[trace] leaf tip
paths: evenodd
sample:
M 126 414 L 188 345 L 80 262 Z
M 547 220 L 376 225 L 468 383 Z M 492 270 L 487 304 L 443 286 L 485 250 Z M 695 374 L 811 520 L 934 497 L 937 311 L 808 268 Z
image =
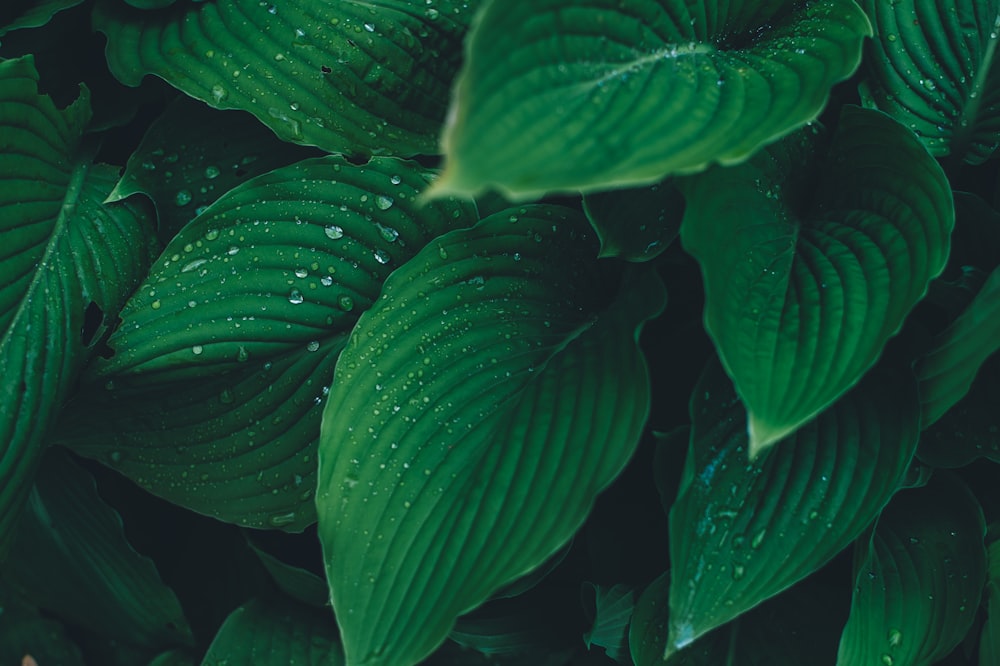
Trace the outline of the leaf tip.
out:
M 693 625 L 689 623 L 677 624 L 671 622 L 668 632 L 668 636 L 663 655 L 663 662 L 669 661 L 672 656 L 691 645 L 697 637 Z
M 780 440 L 793 432 L 796 428 L 785 426 L 776 426 L 762 421 L 751 412 L 748 412 L 747 428 L 749 440 L 749 459 L 753 461 Z

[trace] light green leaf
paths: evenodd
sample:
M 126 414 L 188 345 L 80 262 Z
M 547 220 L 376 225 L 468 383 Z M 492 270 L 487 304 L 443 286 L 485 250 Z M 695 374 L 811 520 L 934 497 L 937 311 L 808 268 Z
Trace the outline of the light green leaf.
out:
M 445 201 L 420 206 L 415 200 L 433 173 L 411 162 L 379 157 L 363 166 L 353 166 L 340 156 L 307 160 L 260 176 L 227 193 L 188 226 L 170 243 L 121 313 L 122 324 L 108 341 L 115 355 L 94 365 L 93 385 L 74 402 L 59 431 L 59 441 L 77 452 L 111 465 L 152 493 L 193 510 L 239 525 L 300 531 L 315 520 L 313 500 L 321 407 L 337 358 L 360 313 L 376 299 L 385 277 L 432 239 L 451 228 L 475 223 L 473 206 Z
M 796 430 L 850 389 L 877 359 L 888 340 L 945 265 L 954 218 L 951 191 L 941 169 L 910 132 L 880 112 L 845 107 L 836 133 L 828 139 L 815 126 L 772 146 L 741 167 L 715 169 L 681 183 L 688 203 L 681 231 L 683 244 L 701 263 L 706 292 L 705 325 L 747 411 L 751 457 Z
M 629 630 L 629 646 L 633 661 L 636 666 L 716 666 L 723 663 L 729 650 L 728 643 L 728 636 L 722 637 L 715 634 L 695 643 L 687 649 L 664 659 L 669 621 L 669 610 L 667 600 L 670 578 L 669 572 L 665 572 L 651 583 L 641 594 L 636 604 Z
M 56 412 L 74 385 L 80 368 L 107 324 L 148 265 L 150 225 L 144 207 L 129 205 L 101 206 L 113 184 L 117 170 L 93 163 L 79 150 L 80 138 L 89 115 L 86 93 L 65 109 L 59 111 L 50 98 L 37 93 L 37 74 L 30 57 L 0 62 L 0 134 L 4 148 L 0 153 L 0 303 L 0 437 L 0 560 L 4 558 L 13 526 L 26 499 L 42 452 L 42 443 Z
M 164 584 L 153 562 L 135 551 L 125 538 L 120 516 L 100 498 L 93 478 L 63 451 L 52 450 L 41 467 L 7 565 L 6 575 L 40 607 L 66 620 L 109 638 L 152 650 L 160 650 L 179 645 L 193 645 L 193 638 L 178 600 L 171 589 Z
M 600 585 L 586 582 L 582 585 L 585 608 L 592 626 L 584 633 L 584 643 L 591 651 L 595 646 L 603 648 L 608 657 L 620 664 L 629 662 L 628 631 L 632 615 L 637 599 L 636 590 L 629 586 L 621 584 L 610 586 Z
M 981 366 L 1000 346 L 1000 268 L 993 271 L 971 304 L 953 324 L 939 336 L 933 349 L 916 363 L 915 370 L 920 383 L 924 427 L 930 426 L 967 394 Z
M 185 3 L 155 13 L 130 8 L 120 0 L 100 0 L 95 7 L 94 27 L 108 36 L 107 58 L 112 72 L 125 84 L 136 87 L 147 73 L 159 76 L 186 93 L 219 109 L 242 109 L 253 114 L 285 141 L 317 146 L 329 152 L 405 155 L 436 152 L 438 132 L 445 115 L 450 82 L 458 69 L 461 39 L 477 2 L 437 0 L 433 6 L 406 0 L 385 0 L 375 3 L 358 0 L 289 0 L 274 3 L 251 0 Z
M 671 586 L 668 652 L 677 651 L 715 627 L 721 626 L 814 572 L 853 541 L 868 526 L 903 481 L 919 438 L 919 400 L 913 380 L 878 371 L 795 434 L 752 461 L 746 460 L 745 412 L 720 365 L 712 362 L 697 385 L 691 401 L 692 427 L 689 455 L 690 471 L 670 512 L 670 556 L 675 584 Z
M 585 195 L 583 199 L 584 210 L 601 242 L 600 257 L 617 257 L 630 261 L 649 261 L 660 255 L 678 236 L 684 205 L 682 196 L 672 182 L 668 181 L 641 188 L 623 189 Z
M 600 271 L 584 217 L 559 207 L 533 206 L 494 214 L 472 229 L 456 231 L 438 239 L 387 279 L 378 303 L 360 319 L 340 359 L 323 418 L 317 505 L 328 580 L 349 663 L 403 665 L 418 662 L 444 640 L 456 616 L 478 605 L 501 586 L 537 567 L 567 542 L 585 518 L 598 492 L 620 473 L 637 443 L 650 406 L 647 367 L 635 341 L 639 327 L 663 308 L 665 296 L 661 282 L 650 270 L 637 271 L 614 299 L 608 276 Z
M 986 577 L 985 521 L 979 503 L 961 480 L 946 472 L 938 472 L 924 488 L 901 491 L 882 513 L 869 542 L 858 542 L 856 581 L 850 616 L 842 634 L 837 664 L 841 666 L 870 663 L 897 666 L 930 666 L 951 652 L 965 637 L 975 620 Z
M 474 194 L 492 186 L 523 200 L 550 191 L 592 190 L 654 182 L 668 175 L 700 171 L 713 163 L 731 164 L 743 161 L 761 147 L 814 119 L 825 105 L 831 85 L 850 76 L 860 62 L 862 39 L 872 30 L 862 10 L 852 0 L 691 2 L 680 0 L 525 0 L 491 2 L 485 7 L 467 41 L 466 60 L 458 79 L 443 140 L 447 162 L 434 192 Z
M 81 4 L 84 0 L 37 0 L 26 4 L 26 8 L 12 21 L 5 25 L 0 25 L 0 38 L 14 30 L 44 26 L 58 12 Z
M 184 226 L 224 193 L 246 180 L 312 155 L 310 151 L 281 141 L 252 117 L 244 113 L 222 113 L 186 96 L 179 96 L 150 126 L 137 149 L 129 158 L 125 171 L 108 200 L 117 201 L 139 192 L 149 195 L 157 209 L 159 239 L 165 244 Z
M 914 131 L 934 156 L 954 155 L 958 159 L 974 164 L 984 162 L 1000 144 L 1000 68 L 995 67 L 1000 28 L 1000 3 L 996 0 L 957 0 L 941 6 L 936 0 L 864 0 L 863 5 L 875 28 L 875 38 L 866 43 L 864 61 L 867 76 L 859 89 L 865 104 L 886 112 Z
M 243 666 L 285 666 L 292 664 L 307 666 L 343 666 L 345 662 L 336 631 L 336 626 L 328 612 L 310 608 L 288 601 L 254 599 L 233 611 L 222 625 L 202 661 L 202 666 L 216 666 L 222 664 L 239 664 Z

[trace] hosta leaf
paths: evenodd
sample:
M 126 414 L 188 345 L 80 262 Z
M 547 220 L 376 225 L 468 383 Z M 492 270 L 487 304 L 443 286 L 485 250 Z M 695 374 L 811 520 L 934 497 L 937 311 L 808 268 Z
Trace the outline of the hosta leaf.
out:
M 20 526 L 8 565 L 9 578 L 43 609 L 104 636 L 151 649 L 163 649 L 178 645 L 194 643 L 180 604 L 172 590 L 165 585 L 152 561 L 138 554 L 126 540 L 120 516 L 100 498 L 92 477 L 72 461 L 65 452 L 55 450 L 46 456 L 28 503 L 26 515 Z
M 24 657 L 29 656 L 37 663 L 48 664 L 60 664 L 64 666 L 86 666 L 79 650 L 60 623 L 45 616 L 25 598 L 7 585 L 0 584 L 0 606 L 3 610 L 3 620 L 0 624 L 0 663 L 13 665 L 26 664 Z
M 664 656 L 669 620 L 667 597 L 670 584 L 670 575 L 667 571 L 649 584 L 637 601 L 629 629 L 629 646 L 633 661 L 638 666 L 714 666 L 723 663 L 728 651 L 728 642 L 714 635 L 700 641 L 682 652 L 675 653 L 665 660 Z
M 683 244 L 701 263 L 706 293 L 705 324 L 747 410 L 751 457 L 820 413 L 862 377 L 946 262 L 954 217 L 951 192 L 942 170 L 910 132 L 881 113 L 847 106 L 827 147 L 815 127 L 790 137 L 740 167 L 716 169 L 683 182 L 687 206 L 682 228 Z
M 934 0 L 864 0 L 863 5 L 875 28 L 875 38 L 867 43 L 864 60 L 868 76 L 860 87 L 866 105 L 885 111 L 915 132 L 934 156 L 952 155 L 975 165 L 986 160 L 1000 144 L 1000 70 L 995 64 L 1000 26 L 1000 3 L 996 0 L 959 0 L 942 5 Z
M 202 666 L 232 663 L 248 666 L 285 666 L 292 663 L 307 666 L 341 666 L 346 663 L 337 637 L 336 626 L 328 612 L 310 608 L 288 601 L 254 599 L 233 611 L 223 624 L 204 657 Z
M 57 409 L 67 396 L 82 365 L 105 325 L 105 313 L 115 313 L 147 265 L 149 225 L 143 207 L 123 205 L 108 207 L 100 205 L 116 178 L 115 168 L 91 164 L 86 156 L 78 158 L 80 137 L 89 116 L 86 94 L 61 111 L 49 97 L 37 94 L 37 75 L 30 57 L 0 62 L 0 218 L 0 369 L 0 557 L 2 561 L 14 523 L 27 496 L 42 450 L 42 441 Z
M 405 0 L 386 0 L 374 3 L 357 0 L 288 0 L 279 3 L 239 0 L 179 4 L 156 12 L 137 10 L 118 0 L 100 0 L 95 9 L 94 26 L 108 36 L 107 58 L 112 72 L 127 85 L 136 86 L 147 73 L 159 76 L 186 93 L 219 109 L 242 109 L 253 114 L 285 141 L 317 146 L 329 152 L 406 155 L 436 152 L 438 132 L 445 115 L 450 82 L 458 67 L 459 45 L 476 2 L 437 0 L 432 6 Z
M 80 453 L 110 464 L 155 494 L 192 509 L 241 525 L 300 530 L 315 520 L 312 492 L 315 487 L 316 451 L 323 396 L 333 377 L 333 366 L 358 315 L 376 299 L 385 277 L 431 239 L 451 228 L 475 222 L 473 206 L 443 201 L 421 206 L 414 200 L 432 173 L 410 162 L 378 157 L 364 166 L 353 166 L 340 156 L 307 160 L 260 176 L 227 193 L 177 235 L 154 265 L 152 271 L 121 312 L 123 323 L 108 341 L 116 355 L 95 365 L 97 387 L 81 396 L 60 431 L 59 440 Z
M 326 606 L 329 600 L 327 583 L 322 577 L 307 570 L 293 565 L 258 547 L 248 540 L 249 545 L 273 579 L 279 589 L 293 599 L 306 605 L 321 608 Z
M 459 76 L 443 141 L 448 162 L 435 191 L 475 193 L 493 185 L 518 198 L 529 198 L 551 190 L 591 190 L 657 181 L 670 174 L 696 172 L 715 162 L 740 163 L 759 148 L 815 118 L 825 104 L 831 85 L 849 76 L 860 62 L 862 39 L 871 29 L 861 9 L 850 0 L 691 3 L 683 0 L 553 0 L 488 3 L 470 35 L 465 63 Z
M 980 657 L 979 666 L 989 666 L 1000 662 L 1000 541 L 994 540 L 989 545 L 987 551 L 987 580 L 985 592 L 987 616 L 981 630 L 979 646 Z
M 603 648 L 608 657 L 620 664 L 629 662 L 628 635 L 629 624 L 636 604 L 637 593 L 632 587 L 620 584 L 607 586 L 585 582 L 583 588 L 585 608 L 591 621 L 591 626 L 584 634 L 584 642 L 591 651 L 595 646 Z
M 228 190 L 251 178 L 309 156 L 310 151 L 281 141 L 252 117 L 244 113 L 221 113 L 184 95 L 171 103 L 160 117 L 150 125 L 137 149 L 129 158 L 124 174 L 109 197 L 109 201 L 117 201 L 139 192 L 149 195 L 156 205 L 158 217 L 158 236 L 165 245 L 185 225 Z
M 945 472 L 938 472 L 925 488 L 901 491 L 882 513 L 869 542 L 859 542 L 854 595 L 850 616 L 842 634 L 837 664 L 843 666 L 866 663 L 881 663 L 896 666 L 930 666 L 951 652 L 964 638 L 974 622 L 986 577 L 985 524 L 981 507 L 963 482 Z
M 84 0 L 45 0 L 28 3 L 24 10 L 12 21 L 5 25 L 0 25 L 0 38 L 9 32 L 17 29 L 38 27 L 46 24 L 59 11 L 81 4 Z
M 672 182 L 664 182 L 641 188 L 626 189 L 590 194 L 583 197 L 584 209 L 601 242 L 600 257 L 619 257 L 629 261 L 649 261 L 660 255 L 678 235 L 683 211 L 683 198 Z
M 670 513 L 670 558 L 675 582 L 670 589 L 669 653 L 681 649 L 706 632 L 729 621 L 817 570 L 858 536 L 878 514 L 904 478 L 919 437 L 919 403 L 914 382 L 879 371 L 792 436 L 776 445 L 765 455 L 748 462 L 746 456 L 745 412 L 721 366 L 713 361 L 695 389 L 691 403 L 692 423 L 688 473 Z
M 331 594 L 350 664 L 415 664 L 443 641 L 456 616 L 480 604 L 495 590 L 541 564 L 567 542 L 583 521 L 597 494 L 623 467 L 637 443 L 649 407 L 647 368 L 635 342 L 638 328 L 664 306 L 663 286 L 651 271 L 639 271 L 612 301 L 607 276 L 597 270 L 584 218 L 560 207 L 533 206 L 492 215 L 474 228 L 442 236 L 390 276 L 376 305 L 361 317 L 339 361 L 323 419 L 317 508 Z
M 935 347 L 916 364 L 915 369 L 920 383 L 924 427 L 931 425 L 956 403 L 967 394 L 981 366 L 1000 346 L 1000 268 L 993 271 L 973 301 L 963 313 L 939 338 Z

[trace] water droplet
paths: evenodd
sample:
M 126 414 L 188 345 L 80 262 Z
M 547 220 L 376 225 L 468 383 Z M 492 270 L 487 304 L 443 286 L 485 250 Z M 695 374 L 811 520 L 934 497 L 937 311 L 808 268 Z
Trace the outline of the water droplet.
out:
M 350 296 L 346 295 L 342 295 L 338 300 L 338 306 L 342 310 L 346 312 L 353 310 L 354 306 L 354 301 Z
M 384 195 L 377 195 L 375 199 L 376 206 L 381 210 L 387 210 L 393 206 L 394 202 L 394 198 Z
M 192 200 L 192 195 L 190 191 L 184 189 L 177 191 L 175 198 L 175 204 L 180 207 L 188 205 Z
M 400 184 L 402 179 L 399 175 L 394 175 L 390 177 L 390 182 L 394 185 L 398 185 Z
M 332 285 L 334 281 L 332 277 L 330 276 L 323 276 L 320 280 L 321 284 L 324 286 L 332 286 Z
M 881 656 L 881 661 L 884 666 L 893 666 L 894 660 L 892 656 L 887 653 L 883 653 Z
M 295 269 L 294 273 L 296 277 L 305 279 L 304 278 L 308 277 L 308 269 L 300 267 Z
M 121 452 L 116 450 L 111 452 L 109 457 L 111 462 L 116 464 L 122 462 L 123 455 Z
M 888 631 L 888 642 L 891 647 L 896 647 L 901 645 L 903 636 L 902 632 L 898 629 L 893 628 Z
M 211 94 L 214 101 L 217 104 L 221 102 L 228 96 L 228 92 L 223 85 L 219 84 L 214 84 L 211 90 Z
M 343 238 L 344 234 L 342 227 L 335 225 L 330 225 L 325 228 L 325 233 L 328 238 L 335 240 Z
M 213 179 L 217 178 L 220 174 L 220 169 L 215 166 L 208 166 L 205 170 L 205 177 L 209 179 Z
M 386 241 L 391 243 L 396 241 L 399 236 L 399 232 L 395 229 L 376 223 L 378 229 L 380 234 Z
M 284 526 L 293 523 L 296 519 L 296 512 L 288 512 L 288 513 L 272 515 L 269 520 L 270 524 L 277 527 Z
M 754 535 L 751 541 L 751 548 L 756 549 L 760 547 L 763 541 L 766 534 L 766 529 L 762 529 Z
M 320 343 L 314 340 L 309 342 L 306 347 L 307 351 L 312 352 L 318 351 L 320 347 Z
M 160 309 L 161 305 L 162 305 L 160 300 L 158 299 L 151 303 L 151 308 L 155 310 Z
M 231 246 L 227 251 L 228 256 L 233 256 L 239 253 L 239 247 L 235 246 Z
M 744 577 L 745 573 L 745 565 L 733 565 L 732 576 L 734 581 L 739 581 Z
M 366 31 L 370 32 L 374 32 L 375 28 L 374 24 L 370 23 L 364 23 L 364 27 Z
M 439 251 L 438 253 L 441 259 L 447 259 L 448 257 L 448 253 L 446 249 L 442 246 L 439 246 Z
M 224 389 L 221 393 L 219 398 L 221 403 L 228 404 L 232 403 L 234 401 L 234 397 L 232 391 L 228 389 Z
M 239 362 L 246 362 L 249 358 L 249 353 L 243 344 L 238 347 L 237 360 Z
M 207 263 L 207 259 L 202 258 L 191 261 L 181 268 L 182 273 L 190 272 L 194 270 Z
M 299 304 L 303 303 L 305 299 L 303 295 L 299 290 L 294 289 L 289 293 L 288 300 L 291 304 Z
M 201 345 L 194 345 L 192 348 L 192 353 L 196 355 L 198 355 L 202 354 L 203 350 L 203 346 Z
M 387 253 L 380 249 L 376 249 L 373 253 L 375 258 L 379 263 L 384 265 L 389 263 L 391 260 L 391 256 Z

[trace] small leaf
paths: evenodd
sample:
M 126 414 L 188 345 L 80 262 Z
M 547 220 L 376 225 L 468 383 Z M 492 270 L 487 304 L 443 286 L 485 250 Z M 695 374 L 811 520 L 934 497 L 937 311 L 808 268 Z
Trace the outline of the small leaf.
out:
M 641 188 L 623 189 L 585 195 L 583 199 L 584 210 L 601 242 L 600 257 L 617 257 L 630 261 L 649 261 L 659 256 L 673 241 L 678 235 L 683 211 L 683 198 L 672 182 L 664 182 Z
M 550 191 L 587 191 L 654 182 L 668 175 L 697 172 L 714 163 L 740 163 L 764 145 L 814 119 L 825 105 L 831 85 L 850 76 L 860 62 L 862 39 L 872 30 L 862 10 L 851 0 L 692 3 L 681 0 L 590 0 L 538 0 L 487 3 L 467 40 L 467 56 L 457 82 L 443 140 L 446 157 L 445 172 L 433 188 L 436 193 L 476 194 L 492 185 L 521 200 Z
M 158 236 L 165 245 L 178 231 L 223 194 L 244 181 L 309 156 L 311 152 L 279 140 L 251 116 L 244 113 L 221 113 L 185 96 L 180 96 L 150 125 L 137 149 L 129 158 L 125 171 L 107 200 L 117 201 L 139 192 L 149 195 L 157 207 Z
M 647 368 L 635 341 L 639 327 L 663 308 L 665 295 L 656 274 L 644 269 L 623 284 L 618 299 L 611 300 L 608 276 L 600 273 L 583 217 L 548 205 L 494 214 L 472 229 L 456 231 L 439 238 L 390 276 L 377 303 L 361 317 L 340 359 L 324 415 L 320 448 L 319 523 L 332 599 L 350 663 L 403 665 L 416 663 L 444 640 L 457 615 L 483 602 L 493 591 L 538 566 L 564 545 L 583 522 L 597 494 L 621 471 L 637 443 L 650 406 Z
M 585 608 L 591 621 L 591 626 L 584 635 L 584 642 L 588 649 L 593 650 L 594 646 L 603 648 L 608 657 L 620 664 L 630 661 L 629 657 L 628 638 L 629 625 L 637 599 L 637 592 L 629 586 L 620 584 L 611 586 L 597 585 L 585 581 L 583 588 Z
M 449 85 L 458 68 L 459 44 L 476 3 L 438 0 L 433 7 L 405 0 L 389 0 L 377 3 L 347 0 L 332 5 L 323 0 L 188 2 L 155 13 L 131 8 L 119 0 L 100 0 L 95 6 L 94 27 L 108 36 L 107 58 L 111 71 L 125 84 L 136 87 L 147 73 L 159 76 L 186 93 L 219 109 L 241 109 L 252 113 L 284 141 L 317 146 L 328 152 L 405 156 L 435 152 L 438 131 L 446 112 Z
M 973 301 L 957 320 L 939 336 L 932 350 L 916 362 L 915 369 L 920 385 L 924 427 L 930 426 L 963 397 L 967 394 L 981 366 L 1000 346 L 1000 268 L 993 271 Z
M 307 570 L 288 563 L 255 545 L 252 540 L 248 539 L 248 543 L 253 551 L 267 570 L 280 590 L 296 601 L 306 605 L 321 608 L 325 607 L 329 602 L 327 585 L 325 579 Z
M 994 539 L 989 545 L 987 551 L 987 577 L 985 593 L 986 597 L 986 618 L 981 630 L 979 646 L 979 666 L 991 666 L 1000 662 L 1000 541 Z
M 0 235 L 5 239 L 0 254 L 0 408 L 0 561 L 4 557 L 15 520 L 19 515 L 41 457 L 43 441 L 59 407 L 67 397 L 107 322 L 105 314 L 116 312 L 148 264 L 150 235 L 149 211 L 139 205 L 101 205 L 117 174 L 114 168 L 90 163 L 89 155 L 80 152 L 80 138 L 89 117 L 87 93 L 60 111 L 49 97 L 37 94 L 38 76 L 30 57 L 0 61 L 0 131 L 4 148 L 0 153 Z
M 670 582 L 669 572 L 665 572 L 651 583 L 641 594 L 636 604 L 629 630 L 629 644 L 631 655 L 636 666 L 714 666 L 724 663 L 728 650 L 728 640 L 721 640 L 714 634 L 701 641 L 697 641 L 689 648 L 664 659 L 669 621 L 669 613 L 667 599 Z
M 37 663 L 48 664 L 59 664 L 63 666 L 86 666 L 77 644 L 75 645 L 65 629 L 60 623 L 52 619 L 44 617 L 40 611 L 7 584 L 0 584 L 0 606 L 3 610 L 3 620 L 0 624 L 0 663 L 28 665 L 28 655 Z
M 137 553 L 126 539 L 120 516 L 99 497 L 93 478 L 61 451 L 55 450 L 47 455 L 41 467 L 13 548 L 6 573 L 40 607 L 58 616 L 104 636 L 145 648 L 158 650 L 180 645 L 193 645 L 193 637 L 176 596 L 163 582 L 153 562 Z
M 715 627 L 721 626 L 814 572 L 854 540 L 870 524 L 904 479 L 919 438 L 919 404 L 914 381 L 878 371 L 814 420 L 762 456 L 746 461 L 745 413 L 720 365 L 713 361 L 694 390 L 691 403 L 692 425 L 688 473 L 670 513 L 670 556 L 675 584 L 671 586 L 668 654 L 677 651 Z
M 313 609 L 288 601 L 254 599 L 233 611 L 225 621 L 210 646 L 202 662 L 203 666 L 230 663 L 245 666 L 285 666 L 292 664 L 307 666 L 343 666 L 345 662 L 336 631 L 336 627 L 328 612 Z
M 39 27 L 44 25 L 58 12 L 81 4 L 84 0 L 40 0 L 32 3 L 28 3 L 26 9 L 13 20 L 5 25 L 0 25 L 0 38 L 8 33 L 18 29 Z
M 687 207 L 681 231 L 683 243 L 701 264 L 706 290 L 705 325 L 747 411 L 751 457 L 808 422 L 853 386 L 876 360 L 885 344 L 945 265 L 954 218 L 951 191 L 943 172 L 910 132 L 883 114 L 848 106 L 843 112 L 837 131 L 828 141 L 813 127 L 770 147 L 742 167 L 719 168 L 682 182 Z
M 875 28 L 875 37 L 866 44 L 864 61 L 867 76 L 859 88 L 865 105 L 878 108 L 913 130 L 932 154 L 940 157 L 950 154 L 973 165 L 986 160 L 1000 144 L 1000 68 L 995 66 L 1000 27 L 1000 3 L 995 0 L 955 0 L 944 9 L 934 0 L 864 0 L 863 5 Z
M 962 481 L 947 472 L 938 472 L 924 488 L 901 491 L 884 510 L 869 541 L 858 541 L 856 581 L 850 616 L 842 634 L 837 664 L 843 666 L 867 663 L 894 666 L 930 666 L 950 653 L 965 637 L 974 622 L 986 578 L 985 524 L 981 507 Z

